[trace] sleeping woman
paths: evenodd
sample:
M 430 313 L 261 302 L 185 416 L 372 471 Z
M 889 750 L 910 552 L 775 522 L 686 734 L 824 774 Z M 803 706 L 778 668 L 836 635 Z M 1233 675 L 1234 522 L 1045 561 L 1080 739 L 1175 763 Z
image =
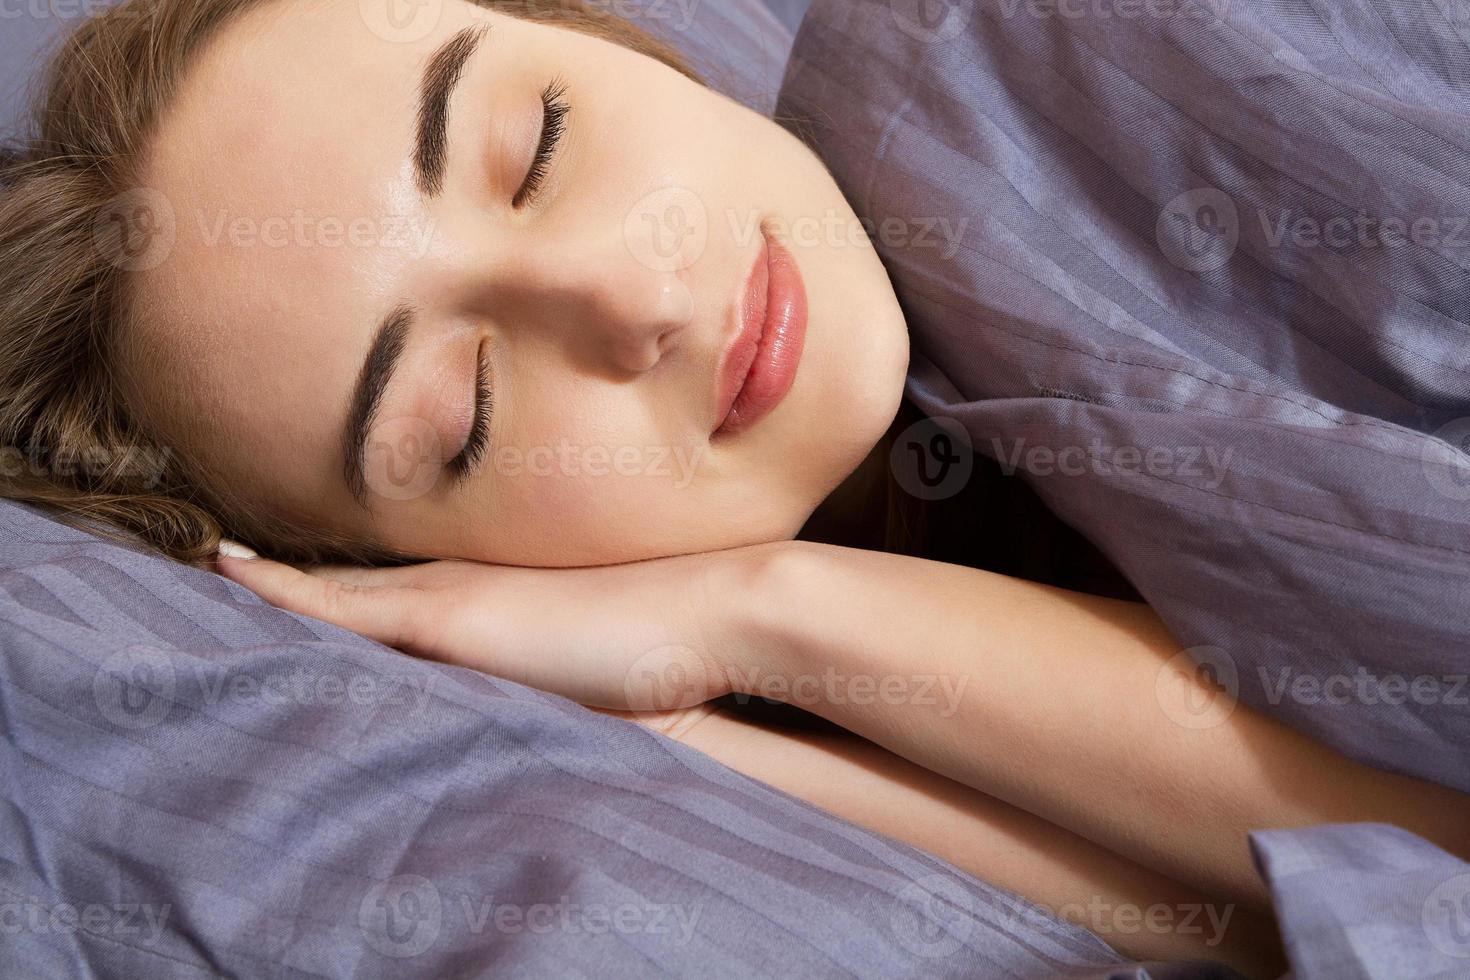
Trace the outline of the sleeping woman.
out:
M 931 506 L 895 484 L 895 435 L 917 417 L 902 399 L 908 356 L 906 320 L 880 256 L 864 235 L 790 236 L 794 221 L 813 217 L 854 229 L 860 222 L 822 161 L 791 131 L 703 86 L 677 55 L 627 22 L 568 0 L 446 1 L 430 31 L 409 37 L 352 0 L 166 0 L 127 4 L 83 24 L 54 59 L 29 138 L 5 157 L 0 205 L 0 445 L 19 448 L 29 464 L 6 469 L 0 491 L 139 538 L 171 558 L 212 566 L 274 604 L 347 627 L 413 655 L 480 669 L 652 726 L 755 778 L 930 852 L 1092 929 L 1130 957 L 1216 959 L 1254 976 L 1284 969 L 1267 893 L 1250 861 L 1248 831 L 1354 820 L 1395 823 L 1459 855 L 1470 854 L 1470 801 L 1449 789 L 1363 766 L 1242 705 L 1212 727 L 1175 723 L 1217 695 L 1204 676 L 1166 674 L 1179 649 L 1157 615 L 1017 491 L 980 490 Z M 1131 929 L 1086 915 L 1086 908 L 1148 908 L 1203 908 L 1193 928 Z M 822 725 L 774 725 L 736 707 L 785 701 Z M 1029 514 L 992 533 L 990 506 Z

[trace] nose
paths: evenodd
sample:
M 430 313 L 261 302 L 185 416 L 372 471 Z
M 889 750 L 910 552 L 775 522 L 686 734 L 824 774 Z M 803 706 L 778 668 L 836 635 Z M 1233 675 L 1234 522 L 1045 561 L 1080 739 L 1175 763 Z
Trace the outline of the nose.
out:
M 694 315 L 694 298 L 679 272 L 642 261 L 620 222 L 586 222 L 574 230 L 555 230 L 542 235 L 506 236 L 471 274 L 488 283 L 496 320 L 505 319 L 505 328 L 556 344 L 585 367 L 612 376 L 647 372 L 678 346 Z

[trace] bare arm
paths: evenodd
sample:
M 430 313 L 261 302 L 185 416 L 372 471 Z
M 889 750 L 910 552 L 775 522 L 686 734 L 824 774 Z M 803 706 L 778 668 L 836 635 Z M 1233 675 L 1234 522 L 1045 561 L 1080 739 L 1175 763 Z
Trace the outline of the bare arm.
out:
M 794 542 L 775 558 L 760 604 L 762 623 L 730 670 L 736 690 L 792 701 L 921 766 L 1011 804 L 1208 895 L 1265 909 L 1270 899 L 1250 860 L 1246 834 L 1253 829 L 1295 827 L 1327 822 L 1378 821 L 1399 825 L 1460 856 L 1470 855 L 1470 799 L 1449 789 L 1363 766 L 1240 704 L 1212 724 L 1197 728 L 1177 722 L 1195 710 L 1190 700 L 1214 695 L 1187 674 L 1160 684 L 1161 672 L 1179 651 L 1157 617 L 1144 605 L 1081 595 L 953 565 L 874 552 Z

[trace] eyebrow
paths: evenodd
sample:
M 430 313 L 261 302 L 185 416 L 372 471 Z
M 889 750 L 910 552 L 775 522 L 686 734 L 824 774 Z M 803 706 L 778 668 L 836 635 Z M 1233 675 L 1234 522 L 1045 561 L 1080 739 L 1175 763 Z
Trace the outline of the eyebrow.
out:
M 462 77 L 465 65 L 475 53 L 488 30 L 488 25 L 481 24 L 462 29 L 447 40 L 430 58 L 421 80 L 414 159 L 416 178 L 420 190 L 426 197 L 433 197 L 440 193 L 446 168 L 448 107 L 454 91 Z
M 409 331 L 414 319 L 414 309 L 401 304 L 388 314 L 378 327 L 356 384 L 343 436 L 346 462 L 344 476 L 353 499 L 363 507 L 368 507 L 365 463 L 368 438 L 382 402 L 383 395 L 405 348 Z
M 436 197 L 442 190 L 448 155 L 447 129 L 450 102 L 467 63 L 478 49 L 490 26 L 484 24 L 467 27 L 455 33 L 435 51 L 425 66 L 420 83 L 413 162 L 417 187 L 425 198 Z M 385 393 L 403 353 L 416 314 L 413 307 L 401 303 L 380 320 L 354 389 L 342 437 L 345 461 L 344 478 L 353 499 L 363 508 L 369 508 L 366 475 L 367 441 Z

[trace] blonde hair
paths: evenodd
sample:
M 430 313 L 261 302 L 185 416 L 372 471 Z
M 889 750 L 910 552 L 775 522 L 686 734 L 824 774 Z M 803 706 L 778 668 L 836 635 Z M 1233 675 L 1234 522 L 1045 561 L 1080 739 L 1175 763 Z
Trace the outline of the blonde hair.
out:
M 39 505 L 63 520 L 115 539 L 141 542 L 178 561 L 197 562 L 214 556 L 221 537 L 233 537 L 284 561 L 386 563 L 410 559 L 364 541 L 279 518 L 233 494 L 203 466 L 163 445 L 126 410 L 113 374 L 116 344 L 137 312 L 128 301 L 129 275 L 149 243 L 147 200 L 137 198 L 138 171 L 157 120 L 178 89 L 194 54 L 230 20 L 267 0 L 130 0 L 82 23 L 50 58 L 28 122 L 31 134 L 0 151 L 0 496 Z M 585 6 L 584 0 L 472 0 L 492 10 L 597 36 L 657 59 L 697 82 L 699 78 L 675 50 L 623 19 Z

